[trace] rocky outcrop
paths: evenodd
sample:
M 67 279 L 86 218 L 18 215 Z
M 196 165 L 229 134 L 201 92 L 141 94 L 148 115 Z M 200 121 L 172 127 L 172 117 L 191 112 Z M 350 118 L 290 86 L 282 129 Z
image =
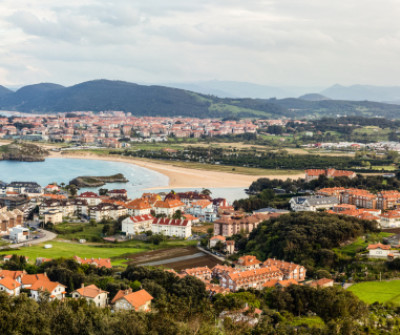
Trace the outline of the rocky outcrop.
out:
M 129 181 L 124 177 L 124 175 L 120 173 L 110 176 L 80 176 L 76 178 L 75 178 L 68 183 L 71 185 L 75 185 L 78 187 L 99 187 L 103 186 L 107 183 L 125 183 Z
M 50 153 L 42 147 L 32 144 L 20 142 L 14 142 L 7 145 L 0 146 L 0 160 L 7 160 L 18 161 L 33 162 L 44 161 L 46 156 Z

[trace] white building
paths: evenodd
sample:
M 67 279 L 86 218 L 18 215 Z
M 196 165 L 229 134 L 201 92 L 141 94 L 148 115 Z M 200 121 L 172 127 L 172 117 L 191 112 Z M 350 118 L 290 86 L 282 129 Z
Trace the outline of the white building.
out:
M 321 196 L 300 196 L 292 198 L 289 202 L 292 210 L 296 212 L 301 211 L 311 211 L 315 212 L 319 209 L 328 209 L 338 204 L 339 202 L 337 198 L 333 196 L 329 197 Z
M 40 295 L 44 293 L 48 294 L 49 295 L 49 299 L 52 300 L 56 299 L 60 300 L 64 298 L 66 293 L 66 286 L 57 282 L 53 282 L 48 280 L 37 280 L 30 288 L 31 296 L 34 300 L 38 301 L 40 299 Z
M 154 208 L 156 215 L 163 214 L 167 216 L 167 217 L 172 216 L 175 212 L 179 210 L 183 211 L 185 207 L 185 204 L 179 200 L 173 199 L 169 200 L 163 201 L 158 201 L 154 204 Z
M 370 257 L 379 258 L 386 258 L 390 253 L 391 255 L 391 247 L 390 245 L 386 245 L 379 243 L 377 244 L 372 244 L 367 247 L 367 249 L 369 252 L 368 256 Z
M 152 225 L 152 232 L 155 234 L 162 234 L 171 237 L 187 238 L 191 236 L 191 221 L 187 220 L 180 219 L 154 218 Z
M 86 299 L 89 303 L 92 302 L 98 307 L 106 307 L 107 303 L 108 296 L 108 292 L 102 290 L 95 285 L 90 285 L 85 287 L 83 283 L 81 288 L 72 292 L 72 298 L 79 299 L 77 298 L 82 298 Z
M 77 197 L 78 200 L 85 200 L 89 206 L 95 206 L 101 203 L 101 199 L 100 196 L 93 192 L 84 192 Z
M 145 215 L 131 216 L 127 218 L 122 221 L 122 232 L 124 232 L 127 236 L 140 234 L 147 231 L 151 231 L 152 229 L 152 225 L 154 218 L 152 215 L 148 214 Z
M 17 296 L 20 294 L 21 284 L 15 280 L 9 277 L 5 277 L 0 279 L 0 291 L 3 291 L 7 293 L 8 295 L 13 296 Z
M 129 290 L 120 290 L 116 295 L 111 302 L 113 304 L 116 311 L 121 310 L 133 310 L 139 312 L 147 312 L 151 310 L 151 301 L 153 298 L 147 291 L 143 289 L 133 293 L 131 289 Z
M 21 226 L 20 225 L 16 225 L 18 226 L 9 229 L 10 235 L 10 240 L 16 243 L 20 243 L 25 241 L 28 240 L 29 234 L 29 229 Z

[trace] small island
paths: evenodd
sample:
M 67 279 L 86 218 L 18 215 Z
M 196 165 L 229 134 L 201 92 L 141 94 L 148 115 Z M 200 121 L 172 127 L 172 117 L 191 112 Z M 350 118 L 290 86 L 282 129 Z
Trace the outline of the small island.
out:
M 43 147 L 28 143 L 18 142 L 14 142 L 7 145 L 0 146 L 0 160 L 6 160 L 28 162 L 40 162 L 45 160 L 45 157 L 49 155 L 49 151 L 43 148 Z
M 125 183 L 129 181 L 124 177 L 124 175 L 120 173 L 117 174 L 109 176 L 80 176 L 76 178 L 75 178 L 69 182 L 70 185 L 74 185 L 81 188 L 95 187 L 99 187 L 103 186 L 107 183 Z

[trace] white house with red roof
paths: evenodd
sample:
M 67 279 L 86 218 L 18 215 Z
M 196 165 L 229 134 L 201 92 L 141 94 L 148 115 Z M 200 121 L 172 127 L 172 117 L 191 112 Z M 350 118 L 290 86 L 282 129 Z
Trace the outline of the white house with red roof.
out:
M 125 233 L 127 237 L 128 236 L 131 236 L 143 233 L 144 232 L 153 230 L 152 229 L 152 224 L 154 220 L 154 217 L 150 214 L 143 214 L 145 215 L 131 216 L 127 218 L 122 221 L 122 227 L 121 231 Z
M 153 298 L 147 291 L 143 289 L 132 293 L 132 289 L 127 290 L 120 290 L 115 296 L 112 300 L 111 303 L 116 311 L 121 310 L 133 310 L 137 312 L 147 312 L 151 311 L 151 302 Z
M 96 206 L 102 202 L 100 196 L 97 194 L 93 192 L 83 192 L 85 193 L 81 193 L 77 198 L 79 200 L 85 200 L 89 206 Z
M 87 286 L 86 287 L 83 283 L 81 287 L 81 288 L 76 290 L 72 292 L 72 298 L 73 298 L 77 299 L 82 298 L 86 299 L 89 303 L 92 302 L 98 307 L 106 307 L 107 303 L 108 296 L 108 292 L 102 290 L 95 285 L 94 284 Z
M 41 294 L 48 294 L 50 300 L 58 299 L 61 300 L 65 297 L 66 291 L 66 286 L 57 282 L 53 282 L 49 280 L 39 280 L 32 284 L 30 288 L 31 296 L 34 300 L 38 301 L 40 298 Z
M 372 244 L 368 245 L 367 249 L 369 252 L 368 257 L 382 258 L 386 258 L 387 257 L 392 253 L 391 251 L 391 247 L 390 245 L 386 245 L 379 243 L 375 244 Z
M 168 199 L 164 201 L 157 201 L 154 205 L 154 209 L 156 214 L 163 214 L 167 216 L 172 216 L 175 212 L 179 210 L 183 211 L 185 207 L 185 204 L 179 200 L 175 199 Z
M 214 248 L 217 244 L 219 242 L 223 243 L 221 244 L 226 244 L 226 237 L 220 235 L 216 235 L 216 236 L 211 237 L 209 241 L 209 246 L 210 248 Z
M 162 234 L 166 236 L 173 237 L 183 238 L 185 239 L 191 236 L 192 232 L 191 231 L 191 221 L 184 219 L 178 219 L 158 218 L 154 218 L 152 225 L 152 232 L 155 234 Z
M 13 279 L 10 277 L 4 277 L 0 279 L 0 291 L 6 292 L 8 295 L 13 296 L 17 296 L 20 294 L 21 284 L 17 281 Z

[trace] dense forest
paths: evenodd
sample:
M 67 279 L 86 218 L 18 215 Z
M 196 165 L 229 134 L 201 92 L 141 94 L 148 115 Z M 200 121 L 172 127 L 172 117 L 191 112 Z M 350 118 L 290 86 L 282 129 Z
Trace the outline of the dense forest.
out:
M 338 260 L 337 255 L 332 249 L 365 234 L 378 231 L 375 221 L 362 220 L 352 217 L 333 215 L 322 213 L 299 212 L 287 214 L 272 219 L 262 223 L 254 230 L 250 234 L 246 244 L 239 244 L 242 252 L 254 254 L 261 260 L 273 257 L 301 264 L 310 269 L 321 267 L 322 268 L 332 268 Z

